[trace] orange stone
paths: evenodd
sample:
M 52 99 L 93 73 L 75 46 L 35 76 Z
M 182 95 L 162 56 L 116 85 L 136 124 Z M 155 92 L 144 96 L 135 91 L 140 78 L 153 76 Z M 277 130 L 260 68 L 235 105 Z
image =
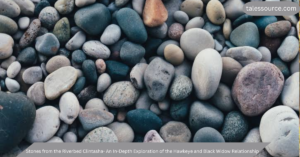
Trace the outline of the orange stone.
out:
M 162 25 L 167 20 L 168 16 L 168 12 L 163 3 L 161 0 L 146 0 L 146 1 L 143 13 L 143 20 L 146 26 L 150 27 L 154 27 Z

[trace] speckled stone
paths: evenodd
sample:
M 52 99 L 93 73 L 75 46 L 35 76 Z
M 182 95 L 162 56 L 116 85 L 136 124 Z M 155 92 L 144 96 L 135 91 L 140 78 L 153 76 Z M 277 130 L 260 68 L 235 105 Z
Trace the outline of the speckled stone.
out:
M 173 100 L 177 101 L 182 100 L 188 97 L 191 93 L 193 89 L 193 85 L 191 79 L 189 77 L 182 75 L 180 75 L 175 78 L 170 88 L 170 98 Z
M 183 123 L 181 122 L 171 121 L 161 127 L 160 132 L 161 137 L 163 138 L 165 142 L 189 142 L 191 138 L 191 132 L 187 126 Z
M 106 127 L 100 127 L 91 131 L 86 135 L 82 141 L 82 143 L 116 143 L 118 142 L 118 138 L 117 137 L 112 130 Z
M 193 142 L 225 142 L 224 138 L 223 137 L 218 131 L 213 128 L 209 127 L 205 127 L 203 128 L 198 130 L 195 134 L 193 140 Z

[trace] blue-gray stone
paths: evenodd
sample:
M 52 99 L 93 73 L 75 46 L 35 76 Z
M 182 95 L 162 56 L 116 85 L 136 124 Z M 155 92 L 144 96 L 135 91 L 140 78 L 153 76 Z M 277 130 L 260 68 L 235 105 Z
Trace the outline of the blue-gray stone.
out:
M 263 32 L 267 26 L 268 25 L 272 23 L 277 22 L 277 18 L 274 16 L 264 16 L 259 18 L 258 18 L 254 20 L 254 22 L 257 26 L 259 30 Z
M 86 59 L 86 57 L 85 53 L 81 50 L 77 50 L 73 52 L 72 55 L 72 61 L 78 64 L 82 64 Z
M 97 82 L 98 77 L 97 74 L 96 66 L 94 61 L 90 60 L 85 60 L 82 64 L 82 70 L 84 75 L 89 83 L 96 84 Z
M 236 27 L 244 23 L 253 21 L 253 17 L 252 16 L 247 14 L 244 14 L 242 15 L 235 20 L 232 24 L 233 24 L 233 27 Z
M 171 105 L 170 112 L 171 117 L 175 120 L 179 121 L 184 120 L 186 119 L 189 112 L 190 107 L 191 103 L 191 98 L 189 97 L 185 99 L 180 101 L 173 101 Z
M 34 12 L 34 15 L 37 16 L 40 14 L 41 10 L 45 8 L 46 7 L 50 6 L 50 3 L 46 0 L 41 0 L 40 2 L 36 4 Z
M 256 48 L 257 48 L 260 42 L 260 37 L 259 32 L 257 27 L 254 23 L 250 22 L 248 22 L 239 26 L 233 30 L 230 36 L 230 40 L 234 45 L 239 46 L 250 46 Z
M 133 66 L 140 62 L 140 60 L 144 57 L 145 53 L 145 48 L 142 46 L 138 44 L 133 43 L 128 41 L 129 42 L 126 42 L 122 45 L 120 53 L 120 58 L 127 64 L 131 66 Z
M 284 62 L 279 58 L 273 58 L 271 62 L 281 71 L 285 78 L 288 78 L 290 76 L 290 72 L 288 67 L 286 63 Z
M 223 137 L 218 131 L 213 128 L 209 127 L 205 127 L 201 129 L 196 132 L 193 139 L 193 142 L 225 142 L 225 141 Z
M 211 22 L 207 21 L 204 26 L 203 29 L 208 31 L 208 32 L 212 34 L 219 31 L 221 28 L 221 26 L 212 24 Z
M 80 79 L 79 77 L 73 87 L 73 93 L 77 95 L 78 94 L 83 90 L 86 82 L 86 78 L 84 77 L 80 77 Z
M 111 61 L 106 61 L 106 69 L 108 73 L 111 77 L 113 80 L 118 81 L 125 80 L 128 73 L 130 69 L 127 65 L 119 62 L 110 60 Z
M 23 65 L 34 65 L 36 63 L 37 57 L 35 49 L 31 47 L 26 47 L 28 48 L 23 49 L 20 53 L 17 58 L 17 62 L 18 61 Z

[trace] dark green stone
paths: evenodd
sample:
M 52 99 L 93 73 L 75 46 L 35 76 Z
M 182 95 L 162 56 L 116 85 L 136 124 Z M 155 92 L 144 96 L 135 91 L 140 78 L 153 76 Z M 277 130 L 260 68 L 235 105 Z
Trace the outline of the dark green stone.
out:
M 17 58 L 17 62 L 18 61 L 23 65 L 34 65 L 36 63 L 37 57 L 35 49 L 31 47 L 26 47 L 28 48 L 23 49 L 20 53 Z
M 82 70 L 84 75 L 89 83 L 94 84 L 98 83 L 97 82 L 97 72 L 96 67 L 94 61 L 90 60 L 85 60 L 82 64 Z
M 84 88 L 86 82 L 86 78 L 84 77 L 80 77 L 80 79 L 79 77 L 73 87 L 73 93 L 75 94 L 79 94 Z
M 86 57 L 85 53 L 81 50 L 77 50 L 73 52 L 72 55 L 72 61 L 78 64 L 82 64 L 86 59 Z
M 1 129 L 0 138 L 0 156 L 5 153 L 9 151 L 20 143 L 27 133 L 31 128 L 35 119 L 36 111 L 35 105 L 34 104 L 28 97 L 23 94 L 19 93 L 9 93 L 1 92 L 0 90 L 0 131 Z
M 171 105 L 170 112 L 171 117 L 175 120 L 181 121 L 182 120 L 186 119 L 187 115 L 188 115 L 191 103 L 191 98 L 189 97 L 185 99 L 180 101 L 173 101 Z
M 267 25 L 268 25 L 272 23 L 277 22 L 277 18 L 274 16 L 265 16 L 258 18 L 254 20 L 254 22 L 257 26 L 260 31 L 264 32 L 265 29 Z
M 236 27 L 244 23 L 253 21 L 253 17 L 251 15 L 245 14 L 243 15 L 242 15 L 236 19 L 233 23 L 233 27 Z
M 46 0 L 41 0 L 40 2 L 36 4 L 35 8 L 34 13 L 35 16 L 39 16 L 40 13 L 42 9 L 44 9 L 46 7 L 50 6 L 50 3 Z
M 118 23 L 122 30 L 129 39 L 130 40 L 136 43 L 141 43 L 139 44 L 146 42 L 147 38 L 147 33 L 145 27 L 141 18 L 136 11 L 133 10 L 128 8 L 123 8 L 117 12 L 116 18 Z
M 63 44 L 69 41 L 70 37 L 70 26 L 68 18 L 65 17 L 61 19 L 55 24 L 54 30 L 53 28 L 53 33 L 57 38 L 60 42 L 60 43 L 64 43 Z
M 279 58 L 274 58 L 273 60 L 272 58 L 272 63 L 282 72 L 285 78 L 287 78 L 291 75 L 290 74 L 289 68 L 285 62 L 284 62 Z
M 144 57 L 145 53 L 145 48 L 142 46 L 141 45 L 130 42 L 125 42 L 122 46 L 120 54 L 120 58 L 127 64 L 131 66 L 133 66 L 138 63 L 139 63 L 142 58 Z
M 159 130 L 162 126 L 162 122 L 160 118 L 155 114 L 152 111 L 144 109 L 136 109 L 128 112 L 126 116 L 127 119 L 129 124 L 136 133 L 144 134 L 151 130 Z
M 156 55 L 157 50 L 159 46 L 160 46 L 163 41 L 161 39 L 153 38 L 149 37 L 147 40 L 145 47 L 146 51 L 145 57 L 148 58 L 154 55 Z
M 113 80 L 118 81 L 125 80 L 128 73 L 130 69 L 127 65 L 119 62 L 110 60 L 111 61 L 106 61 L 106 69 L 108 73 Z

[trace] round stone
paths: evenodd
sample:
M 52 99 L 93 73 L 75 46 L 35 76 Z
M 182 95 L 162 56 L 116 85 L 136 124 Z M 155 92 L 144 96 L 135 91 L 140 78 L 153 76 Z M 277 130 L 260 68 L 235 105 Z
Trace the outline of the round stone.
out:
M 220 142 L 225 142 L 224 138 L 223 137 L 218 131 L 213 128 L 209 127 L 205 127 L 203 128 L 198 130 L 195 134 L 193 140 L 193 142 L 218 142 L 222 143 Z
M 42 69 L 38 66 L 34 66 L 32 67 L 31 67 L 27 69 L 23 72 L 22 77 L 23 81 L 27 84 L 33 84 L 41 80 L 42 80 L 43 76 Z
M 134 133 L 132 129 L 127 123 L 115 122 L 107 126 L 109 128 L 114 132 L 118 139 L 118 142 L 132 142 L 134 139 Z
M 194 0 L 186 0 L 182 2 L 181 6 L 181 10 L 185 12 L 189 17 L 194 18 L 192 17 L 202 16 L 204 8 L 203 10 L 203 3 L 202 1 Z
M 95 63 L 96 67 L 98 73 L 101 74 L 105 72 L 106 68 L 106 64 L 103 59 L 97 59 Z
M 188 30 L 194 28 L 202 28 L 204 26 L 205 22 L 203 18 L 201 17 L 196 17 L 192 18 L 187 24 L 186 23 L 185 30 Z
M 183 51 L 176 45 L 170 44 L 166 46 L 164 50 L 164 56 L 167 61 L 176 66 L 176 65 L 180 65 L 183 61 L 184 59 L 184 55 Z
M 180 46 L 182 49 L 184 53 L 189 60 L 194 60 L 199 52 L 205 49 L 210 48 L 214 48 L 214 41 L 210 33 L 205 30 L 198 28 L 193 28 L 188 30 L 183 33 L 180 39 Z
M 250 143 L 261 143 L 261 139 L 259 131 L 259 128 L 257 127 L 252 129 L 251 129 L 244 139 L 243 142 Z
M 78 64 L 82 64 L 86 59 L 86 57 L 85 53 L 81 50 L 77 50 L 73 52 L 72 55 L 72 62 L 74 62 Z
M 18 29 L 18 26 L 16 22 L 10 18 L 2 15 L 0 15 L 0 33 L 4 33 L 7 34 L 12 35 L 16 33 Z
M 210 0 L 207 5 L 206 8 L 206 12 L 209 19 L 213 24 L 217 24 L 218 25 L 223 24 L 226 18 L 225 10 L 221 2 L 217 0 Z
M 35 83 L 31 86 L 30 87 L 27 92 L 27 97 L 32 100 L 35 104 L 36 105 L 43 105 L 45 103 L 46 99 L 44 89 L 44 83 L 42 82 L 37 82 Z
M 144 73 L 148 65 L 149 64 L 143 63 L 139 63 L 135 65 L 132 69 L 130 73 L 130 79 L 135 88 L 139 89 L 143 89 L 145 87 L 144 82 Z
M 284 39 L 284 40 L 281 44 L 277 51 L 278 55 L 283 61 L 288 62 L 292 61 L 297 55 L 299 50 L 299 42 L 297 38 L 293 36 L 289 36 Z
M 165 142 L 189 142 L 191 138 L 191 132 L 187 126 L 183 123 L 181 122 L 171 121 L 161 127 L 160 132 L 161 137 L 162 137 Z
M 144 143 L 164 143 L 164 141 L 156 130 L 151 130 L 147 132 L 144 138 Z
M 43 35 L 38 37 L 36 40 L 36 42 L 35 47 L 38 52 L 43 55 L 48 56 L 52 56 L 56 54 L 60 46 L 60 44 L 58 40 L 54 34 L 50 33 L 47 33 Z
M 62 67 L 68 66 L 72 65 L 71 64 L 68 58 L 62 55 L 57 55 L 59 56 L 55 56 L 50 59 L 47 63 L 46 65 L 46 69 L 48 73 L 51 73 L 58 69 Z
M 108 47 L 103 44 L 100 42 L 96 40 L 92 40 L 85 42 L 82 48 L 86 55 L 87 55 L 93 58 L 100 59 L 107 59 L 109 58 L 111 53 Z
M 173 39 L 174 40 L 180 40 L 181 37 L 184 32 L 184 28 L 183 25 L 182 25 L 179 23 L 174 23 L 169 27 L 168 34 L 169 38 Z
M 12 79 L 11 79 L 7 77 L 5 80 L 5 83 L 6 87 L 8 90 L 9 91 L 13 93 L 14 93 L 20 90 L 20 85 L 16 80 Z
M 30 23 L 30 21 L 29 17 L 23 17 L 19 19 L 18 22 L 19 28 L 23 30 L 28 28 L 28 27 Z
M 288 106 L 292 108 L 297 111 L 299 111 L 299 77 L 299 72 L 296 72 L 288 78 L 285 82 L 282 93 L 281 94 L 281 100 L 283 104 L 284 105 Z
M 232 58 L 230 57 L 222 57 L 223 70 L 222 71 L 221 82 L 225 83 L 229 85 L 231 85 L 234 81 L 237 75 L 242 68 L 243 68 L 241 64 Z
M 56 22 L 60 20 L 60 16 L 57 10 L 53 7 L 49 7 L 51 6 L 45 8 L 40 12 L 39 16 L 39 20 L 41 21 L 43 27 L 45 27 L 49 29 L 53 28 L 56 23 Z
M 261 61 L 270 62 L 271 62 L 271 56 L 272 58 L 270 50 L 266 47 L 262 46 L 258 48 L 258 49 L 262 55 L 262 57 Z
M 229 112 L 235 109 L 235 105 L 236 106 L 231 96 L 231 90 L 227 85 L 220 83 L 218 88 L 216 92 L 212 98 L 211 100 L 213 105 L 214 105 L 219 109 L 224 112 Z
M 178 46 L 179 46 L 179 43 L 177 41 L 173 40 L 167 40 L 162 43 L 161 44 L 157 49 L 157 55 L 162 56 L 164 56 L 164 50 L 167 45 L 172 44 Z
M 1 2 L 0 0 L 0 14 L 8 17 L 13 18 L 19 16 L 20 12 L 21 12 L 20 8 L 17 3 L 13 2 L 15 1 L 6 0 L 2 0 Z
M 65 133 L 63 137 L 63 141 L 66 143 L 76 143 L 77 142 L 77 138 L 76 134 L 75 134 L 72 132 L 68 132 L 66 133 Z
M 225 11 L 226 15 L 229 19 L 234 20 L 244 14 L 245 14 L 243 10 L 244 2 L 241 0 L 228 0 L 223 4 Z
M 188 97 L 191 93 L 193 89 L 193 85 L 191 79 L 189 77 L 182 75 L 176 77 L 175 78 L 170 88 L 170 98 L 173 100 L 177 101 L 182 100 Z
M 184 25 L 185 24 L 187 24 L 189 20 L 189 16 L 183 11 L 176 11 L 173 16 L 174 16 L 174 19 L 178 22 Z
M 243 24 L 234 29 L 230 35 L 230 40 L 234 45 L 239 46 L 250 46 L 256 48 L 257 48 L 260 42 L 260 38 L 258 29 L 256 25 L 254 23 L 250 22 L 247 22 Z
M 291 28 L 291 23 L 288 21 L 277 21 L 279 22 L 275 22 L 270 24 L 266 26 L 265 30 L 265 34 L 269 37 L 275 38 L 278 37 L 282 37 L 288 34 Z
M 144 56 L 146 52 L 145 48 L 142 46 L 138 44 L 137 44 L 127 41 L 122 45 L 120 53 L 120 58 L 127 64 L 131 66 L 133 66 L 140 62 L 140 61 Z
M 51 139 L 46 142 L 47 143 L 64 143 L 64 141 L 59 137 L 53 136 Z
M 162 25 L 167 19 L 168 17 L 168 12 L 163 3 L 162 0 L 146 0 L 143 12 L 143 20 L 145 25 L 149 27 L 154 27 Z
M 107 111 L 103 110 L 99 108 L 88 108 L 90 109 L 85 109 L 80 111 L 79 115 L 79 119 L 81 123 L 84 130 L 89 131 L 98 127 L 106 125 L 112 123 L 114 119 L 114 115 L 111 113 Z
M 118 141 L 118 139 L 114 132 L 110 129 L 106 127 L 100 127 L 91 131 L 86 135 L 82 141 L 82 143 L 117 143 Z
M 59 0 L 55 2 L 55 5 L 54 5 L 57 10 L 60 14 L 64 15 L 68 14 L 72 12 L 74 8 L 74 0 Z
M 103 44 L 107 45 L 111 45 L 114 44 L 120 39 L 121 35 L 121 30 L 119 26 L 114 24 L 110 24 L 112 25 L 107 26 L 102 35 L 101 36 L 100 40 Z
M 59 103 L 60 114 L 59 116 L 62 121 L 67 124 L 72 124 L 77 117 L 79 113 L 80 109 L 80 105 L 78 100 L 76 96 L 72 93 L 71 92 L 67 92 L 61 96 Z
M 34 65 L 36 63 L 37 59 L 37 57 L 35 49 L 32 47 L 28 47 L 24 49 L 20 52 L 20 53 L 17 58 L 17 62 L 18 61 L 23 65 Z
M 86 40 L 86 36 L 84 32 L 83 31 L 79 31 L 66 43 L 65 47 L 69 50 L 76 50 L 80 48 L 82 48 L 80 47 L 84 44 Z
M 257 62 L 248 65 L 241 70 L 237 76 L 232 88 L 232 95 L 235 102 L 239 108 L 245 115 L 250 116 L 255 116 L 259 115 L 263 113 L 271 107 L 279 96 L 282 90 L 284 83 L 284 77 L 280 70 L 274 65 L 267 62 Z
M 17 61 L 16 61 L 11 64 L 10 65 L 7 70 L 7 75 L 9 78 L 13 78 L 17 76 L 21 69 L 21 64 Z
M 97 91 L 101 93 L 102 92 L 103 92 L 110 86 L 112 81 L 111 80 L 110 76 L 106 73 L 104 73 L 100 75 L 97 82 Z

